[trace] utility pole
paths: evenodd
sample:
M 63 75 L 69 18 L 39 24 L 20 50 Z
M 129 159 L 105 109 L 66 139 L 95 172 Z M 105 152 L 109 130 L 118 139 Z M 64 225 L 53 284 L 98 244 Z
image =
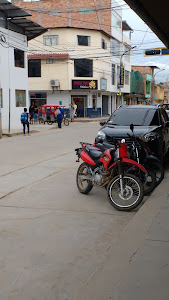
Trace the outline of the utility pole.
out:
M 134 47 L 131 47 L 131 49 L 129 49 L 123 52 L 121 56 L 120 57 L 120 84 L 118 86 L 120 94 L 121 100 L 121 104 L 122 104 L 121 89 L 124 85 L 124 67 L 122 63 L 122 59 L 125 54 L 129 52 L 135 48 L 136 48 L 136 46 L 132 46 Z

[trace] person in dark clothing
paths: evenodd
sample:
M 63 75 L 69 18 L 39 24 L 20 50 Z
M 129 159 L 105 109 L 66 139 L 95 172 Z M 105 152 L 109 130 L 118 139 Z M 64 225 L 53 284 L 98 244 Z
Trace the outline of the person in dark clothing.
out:
M 30 120 L 30 124 L 33 124 L 34 108 L 34 104 L 33 102 L 29 108 Z
M 56 115 L 57 118 L 58 128 L 61 128 L 62 124 L 62 122 L 64 114 L 63 110 L 60 108 L 59 107 L 56 111 L 55 117 Z M 58 109 L 60 112 L 61 113 L 58 113 Z
M 29 136 L 29 120 L 27 110 L 27 108 L 24 108 L 24 112 L 25 116 L 26 116 L 25 121 L 22 122 L 23 126 L 23 133 L 25 136 L 25 128 L 27 124 L 27 132 Z
M 35 104 L 34 111 L 34 124 L 38 124 L 38 109 L 36 105 Z

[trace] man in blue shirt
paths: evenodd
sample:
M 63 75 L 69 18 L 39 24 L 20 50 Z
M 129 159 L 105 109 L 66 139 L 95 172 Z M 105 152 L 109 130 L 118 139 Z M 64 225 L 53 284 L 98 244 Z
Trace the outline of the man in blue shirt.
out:
M 63 109 L 61 108 L 59 108 L 60 112 L 61 113 L 57 114 L 57 118 L 58 128 L 61 128 L 63 118 L 64 114 Z

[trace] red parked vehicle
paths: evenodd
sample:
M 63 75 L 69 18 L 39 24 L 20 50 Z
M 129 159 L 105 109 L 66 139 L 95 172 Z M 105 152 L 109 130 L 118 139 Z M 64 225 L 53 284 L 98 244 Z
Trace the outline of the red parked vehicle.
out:
M 78 158 L 77 162 L 81 158 L 84 162 L 80 165 L 78 169 L 76 178 L 77 186 L 80 192 L 84 194 L 88 194 L 90 192 L 94 185 L 105 187 L 107 188 L 108 196 L 110 204 L 117 209 L 125 211 L 130 211 L 138 206 L 141 202 L 143 198 L 143 187 L 141 181 L 135 176 L 129 173 L 125 173 L 126 167 L 127 166 L 135 168 L 135 167 L 139 168 L 142 172 L 147 173 L 146 169 L 140 164 L 135 161 L 131 160 L 128 156 L 128 149 L 125 143 L 125 140 L 121 140 L 123 141 L 117 143 L 116 146 L 111 145 L 111 148 L 105 150 L 104 152 L 97 148 L 97 144 L 93 145 L 86 143 L 81 143 L 82 147 L 75 149 Z
M 40 111 L 41 109 L 42 115 L 42 119 L 45 124 L 46 121 L 48 125 L 52 125 L 52 124 L 57 122 L 57 120 L 55 116 L 55 112 L 58 108 L 62 108 L 62 110 L 65 106 L 64 105 L 52 104 L 44 104 L 43 106 L 42 104 Z M 69 124 L 69 120 L 66 116 L 65 114 L 63 118 L 63 122 L 67 127 Z

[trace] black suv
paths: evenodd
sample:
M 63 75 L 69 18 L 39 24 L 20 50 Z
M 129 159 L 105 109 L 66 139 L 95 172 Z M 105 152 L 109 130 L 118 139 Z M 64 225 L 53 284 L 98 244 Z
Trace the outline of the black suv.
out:
M 137 137 L 143 137 L 149 141 L 149 145 L 152 152 L 158 157 L 162 159 L 168 150 L 169 146 L 169 121 L 166 112 L 162 107 L 146 105 L 135 105 L 131 106 L 121 106 L 116 110 L 114 112 L 108 120 L 109 121 L 101 121 L 99 124 L 103 126 L 98 133 L 97 138 L 109 143 L 109 144 L 113 144 L 115 140 L 118 140 L 125 137 L 126 143 L 130 142 L 129 134 L 131 135 L 130 125 L 133 124 L 134 126 L 134 135 Z

